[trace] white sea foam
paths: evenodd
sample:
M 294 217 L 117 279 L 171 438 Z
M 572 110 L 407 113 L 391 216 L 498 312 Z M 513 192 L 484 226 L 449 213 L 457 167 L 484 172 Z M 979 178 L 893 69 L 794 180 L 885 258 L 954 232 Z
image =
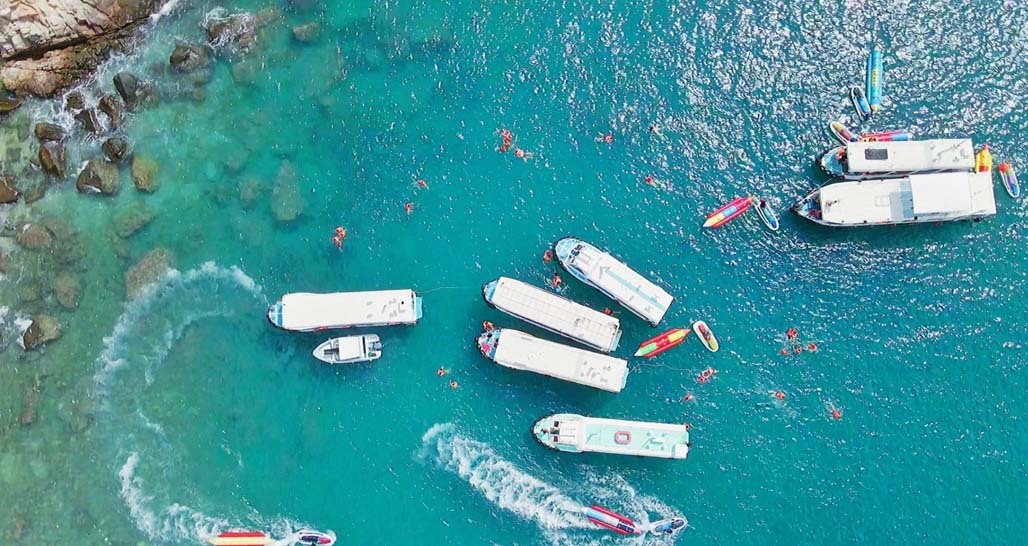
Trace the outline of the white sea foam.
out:
M 168 0 L 158 11 L 150 15 L 149 19 L 153 23 L 168 15 L 177 7 L 181 0 Z

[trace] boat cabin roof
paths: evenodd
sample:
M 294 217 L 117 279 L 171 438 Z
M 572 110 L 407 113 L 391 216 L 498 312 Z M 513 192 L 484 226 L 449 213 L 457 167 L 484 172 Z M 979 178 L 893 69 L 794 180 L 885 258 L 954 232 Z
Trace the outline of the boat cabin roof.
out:
M 970 139 L 932 139 L 934 140 L 882 142 L 853 142 L 846 145 L 846 155 L 849 171 L 856 173 L 878 173 L 932 171 L 971 171 L 975 164 L 973 145 Z
M 356 359 L 362 357 L 364 353 L 364 336 L 339 337 L 335 340 L 338 353 L 338 358 L 342 360 L 347 360 Z
M 324 328 L 394 324 L 414 324 L 420 316 L 420 311 L 416 296 L 412 289 L 399 290 L 370 291 L 358 292 L 341 292 L 324 294 L 308 293 L 292 293 L 284 295 L 281 300 L 281 327 L 293 330 L 312 330 Z
M 518 369 L 533 371 L 561 379 L 613 392 L 620 392 L 625 385 L 627 374 L 627 361 L 610 356 L 573 347 L 538 338 L 517 330 L 504 328 L 495 337 L 493 359 L 502 365 Z
M 823 220 L 827 223 L 845 225 L 880 224 L 916 221 L 944 220 L 975 215 L 989 215 L 995 213 L 995 203 L 990 173 L 937 173 L 887 179 L 877 179 L 829 184 L 821 189 L 819 197 Z

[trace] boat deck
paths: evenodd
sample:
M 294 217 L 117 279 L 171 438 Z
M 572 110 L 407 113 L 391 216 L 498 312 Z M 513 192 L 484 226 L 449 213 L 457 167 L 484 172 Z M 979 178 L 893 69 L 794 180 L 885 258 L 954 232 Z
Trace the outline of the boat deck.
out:
M 984 216 L 995 214 L 995 202 L 991 179 L 987 173 L 942 173 L 938 174 L 913 175 L 901 178 L 869 180 L 831 184 L 821 188 L 819 200 L 823 223 L 843 225 L 862 225 L 942 221 Z
M 973 145 L 970 139 L 931 139 L 929 140 L 877 142 L 854 142 L 846 145 L 846 154 L 849 171 L 856 173 L 877 174 L 928 171 L 971 171 L 975 164 Z
M 545 445 L 562 451 L 589 452 L 683 459 L 687 456 L 689 445 L 689 434 L 684 425 L 642 422 L 586 417 L 574 414 L 557 414 L 540 420 L 533 428 L 534 436 Z
M 325 294 L 309 293 L 289 293 L 269 308 L 268 317 L 272 324 L 287 330 L 310 331 L 332 328 L 402 324 L 415 324 L 421 317 L 421 301 L 412 290 L 395 290 L 329 293 Z
M 561 264 L 570 272 L 584 282 L 593 286 L 654 326 L 661 321 L 674 299 L 670 294 L 610 254 L 602 251 L 592 245 L 575 238 L 563 238 L 555 244 L 555 252 Z
M 510 329 L 498 329 L 485 332 L 478 339 L 479 346 L 484 355 L 501 365 L 513 369 L 530 371 L 556 378 L 612 392 L 620 392 L 625 386 L 628 374 L 627 361 L 609 356 L 584 350 L 537 338 L 521 331 Z
M 487 301 L 498 309 L 511 315 L 604 352 L 611 352 L 617 348 L 621 335 L 619 320 L 542 289 L 514 279 L 502 277 L 483 286 L 483 295 Z

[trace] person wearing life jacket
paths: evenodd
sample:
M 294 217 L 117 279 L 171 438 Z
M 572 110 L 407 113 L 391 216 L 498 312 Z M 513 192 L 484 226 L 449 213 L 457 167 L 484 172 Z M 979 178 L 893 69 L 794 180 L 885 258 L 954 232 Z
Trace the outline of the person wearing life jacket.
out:
M 791 327 L 787 330 L 786 335 L 788 340 L 792 340 L 796 338 L 798 335 L 798 330 L 795 328 Z
M 416 182 L 417 186 L 422 187 L 420 188 L 428 189 L 428 187 L 427 182 L 423 179 L 418 179 Z
M 556 288 L 562 287 L 563 281 L 559 274 L 554 273 L 553 280 L 552 279 L 553 285 Z
M 409 202 L 405 203 L 404 208 L 407 214 L 410 215 L 412 212 L 414 208 L 414 204 L 412 202 Z
M 490 331 L 495 329 L 494 325 L 489 321 L 484 321 L 483 323 L 483 327 L 486 331 Z
M 459 386 L 456 380 L 451 380 L 449 384 L 449 385 L 451 388 L 452 389 L 457 389 Z
M 784 400 L 785 398 L 785 393 L 782 391 L 777 391 L 774 395 L 776 399 L 780 400 Z
M 544 251 L 542 258 L 543 262 L 547 263 L 551 262 L 553 258 L 553 254 L 552 250 L 547 249 L 549 250 Z
M 440 367 L 437 371 L 436 373 L 438 377 L 444 377 L 446 374 L 447 373 L 444 367 Z

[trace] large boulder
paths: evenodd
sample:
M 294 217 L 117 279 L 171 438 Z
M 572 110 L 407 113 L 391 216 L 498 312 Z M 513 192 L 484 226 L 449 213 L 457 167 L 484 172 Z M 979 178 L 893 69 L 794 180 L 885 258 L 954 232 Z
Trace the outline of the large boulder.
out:
M 317 40 L 321 31 L 320 24 L 315 21 L 295 26 L 292 27 L 292 35 L 295 40 L 302 43 L 311 43 Z
M 280 13 L 274 8 L 265 9 L 254 13 L 247 12 L 229 13 L 223 8 L 216 8 L 205 15 L 204 21 L 210 44 L 215 50 L 224 51 L 231 55 L 235 55 L 252 50 L 257 43 L 257 31 L 263 26 L 279 17 Z
M 63 273 L 54 280 L 53 288 L 56 298 L 62 307 L 69 309 L 73 309 L 77 308 L 81 297 L 82 289 L 81 282 L 78 277 L 70 273 Z
M 306 206 L 305 200 L 301 194 L 297 180 L 297 171 L 290 161 L 284 160 L 281 164 L 271 194 L 271 206 L 276 219 L 281 223 L 286 223 L 294 221 L 302 215 Z
M 128 108 L 133 111 L 137 111 L 142 108 L 155 105 L 158 101 L 158 97 L 155 88 L 151 83 L 142 81 L 138 77 L 126 72 L 120 72 L 114 76 L 113 81 L 116 89 Z
M 170 251 L 164 248 L 156 248 L 149 252 L 125 273 L 125 287 L 127 299 L 132 300 L 144 293 L 149 286 L 161 280 L 170 269 L 172 264 Z
M 16 97 L 8 97 L 0 91 L 0 115 L 10 112 L 18 108 L 23 103 L 23 99 Z
M 76 113 L 74 117 L 80 123 L 84 130 L 94 135 L 100 135 L 103 131 L 103 127 L 96 113 L 95 109 L 91 108 L 86 108 Z
M 111 161 L 115 163 L 119 163 L 125 160 L 129 155 L 131 151 L 131 146 L 128 140 L 121 136 L 112 136 L 102 144 L 101 148 L 105 156 Z
M 39 314 L 32 318 L 32 322 L 23 334 L 22 340 L 24 348 L 27 351 L 41 347 L 47 343 L 55 340 L 59 338 L 61 334 L 61 330 L 59 324 L 55 318 L 48 315 Z
M 74 113 L 78 112 L 84 109 L 86 103 L 85 98 L 81 91 L 75 90 L 66 94 L 64 98 L 64 109 L 69 112 Z
M 98 103 L 98 109 L 107 116 L 111 129 L 116 129 L 120 127 L 124 118 L 124 103 L 116 95 L 110 94 L 102 96 Z
M 0 77 L 6 87 L 19 95 L 30 94 L 50 96 L 92 73 L 97 66 L 106 59 L 111 50 L 125 48 L 126 39 L 136 26 L 144 21 L 163 0 L 103 0 L 99 1 L 69 0 L 11 1 L 0 1 L 0 59 L 6 60 L 0 68 Z
M 14 185 L 13 179 L 11 177 L 4 175 L 0 175 L 0 204 L 15 203 L 20 195 L 20 193 Z
M 46 122 L 39 122 L 34 127 L 34 133 L 37 139 L 42 142 L 51 141 L 61 141 L 65 136 L 64 129 L 59 125 Z
M 155 213 L 143 204 L 139 204 L 130 208 L 122 210 L 115 214 L 113 222 L 114 233 L 120 238 L 128 238 L 151 222 L 156 217 Z
M 26 222 L 17 227 L 16 232 L 16 240 L 19 245 L 27 249 L 39 249 L 50 246 L 54 240 L 54 235 L 45 225 L 32 222 Z
M 157 174 L 159 167 L 158 163 L 148 156 L 136 154 L 133 158 L 131 168 L 131 172 L 134 185 L 138 191 L 149 193 L 155 192 L 159 185 L 157 178 Z
M 207 68 L 210 63 L 210 60 L 207 47 L 199 45 L 185 44 L 180 43 L 176 45 L 169 58 L 169 63 L 173 71 L 181 73 L 192 72 Z
M 95 158 L 88 161 L 84 169 L 80 172 L 76 181 L 76 187 L 79 192 L 88 193 L 101 193 L 107 195 L 112 195 L 118 192 L 120 184 L 119 174 L 116 166 L 108 161 L 99 158 Z
M 59 180 L 65 178 L 66 174 L 66 156 L 64 147 L 61 142 L 45 142 L 40 145 L 38 157 L 42 170 L 49 176 Z

